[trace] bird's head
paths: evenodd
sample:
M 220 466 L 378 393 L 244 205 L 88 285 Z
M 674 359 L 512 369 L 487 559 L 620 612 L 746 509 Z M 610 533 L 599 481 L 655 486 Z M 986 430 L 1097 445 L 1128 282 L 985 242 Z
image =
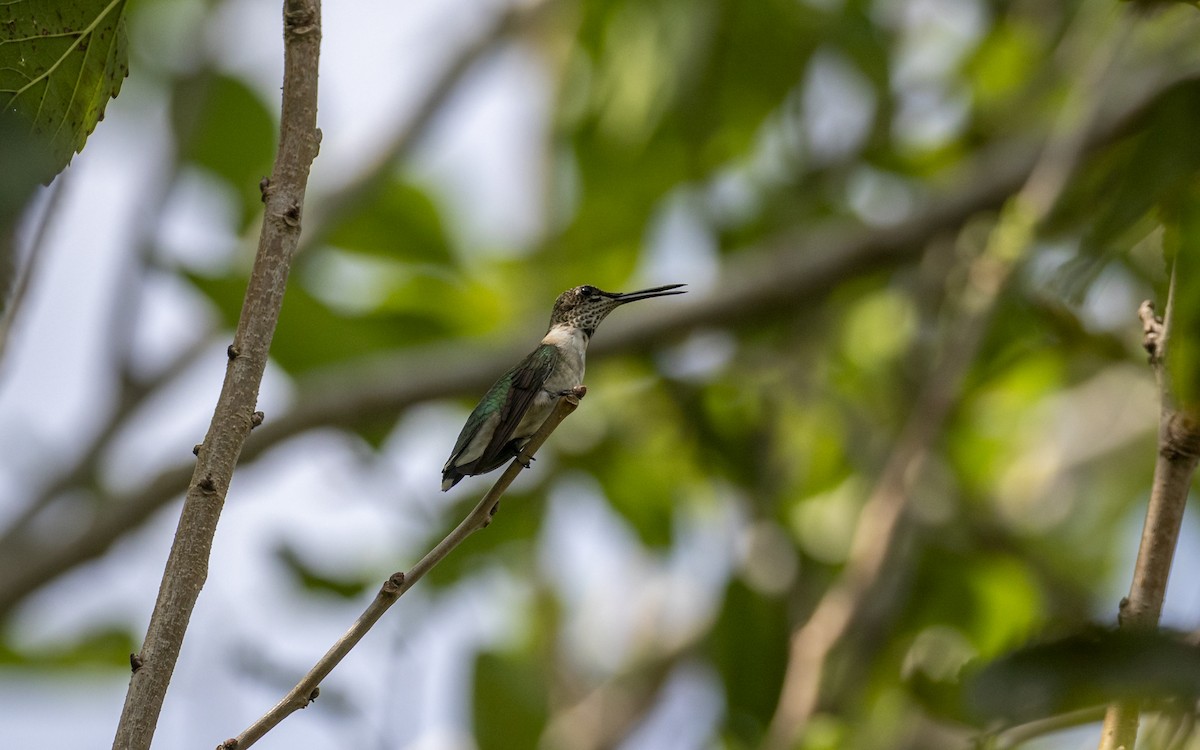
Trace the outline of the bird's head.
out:
M 671 284 L 633 292 L 625 293 L 606 292 L 590 285 L 577 286 L 562 293 L 555 302 L 550 322 L 551 330 L 557 326 L 569 326 L 582 330 L 590 337 L 603 319 L 617 307 L 630 302 L 666 295 L 682 294 L 686 291 L 679 288 L 685 284 Z

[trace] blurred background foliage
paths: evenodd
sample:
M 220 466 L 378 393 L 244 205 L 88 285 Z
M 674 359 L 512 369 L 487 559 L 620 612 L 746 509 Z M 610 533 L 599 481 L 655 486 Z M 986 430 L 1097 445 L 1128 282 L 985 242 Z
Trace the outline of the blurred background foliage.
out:
M 548 0 L 511 7 L 470 2 L 474 28 L 440 45 L 446 68 L 427 74 L 411 113 L 347 150 L 327 115 L 304 228 L 264 387 L 266 423 L 252 434 L 229 512 L 257 502 L 256 537 L 218 532 L 252 548 L 224 553 L 258 571 L 220 601 L 249 610 L 221 622 L 226 640 L 190 635 L 185 649 L 223 648 L 227 682 L 250 685 L 226 715 L 186 725 L 219 741 L 269 706 L 393 570 L 407 566 L 457 521 L 484 481 L 439 495 L 436 473 L 467 411 L 489 383 L 537 341 L 556 294 L 581 282 L 616 290 L 687 281 L 689 296 L 626 308 L 598 331 L 582 408 L 560 429 L 486 531 L 473 537 L 400 604 L 392 637 L 436 648 L 439 622 L 476 617 L 492 632 L 453 642 L 458 662 L 374 660 L 287 726 L 376 726 L 378 746 L 629 747 L 967 748 L 977 740 L 1005 747 L 1005 724 L 1081 707 L 1070 695 L 1003 710 L 1015 682 L 980 680 L 970 703 L 958 678 L 1025 644 L 1114 618 L 1151 479 L 1158 403 L 1134 312 L 1141 299 L 1165 300 L 1164 248 L 1194 256 L 1200 161 L 1200 19 L 1189 5 L 977 0 Z M 113 290 L 115 314 L 91 379 L 103 383 L 74 439 L 9 452 L 0 548 L 1 663 L 14 680 L 46 672 L 121 674 L 143 631 L 153 588 L 139 588 L 136 606 L 32 636 L 87 572 L 133 566 L 126 540 L 154 538 L 146 566 L 160 559 L 203 424 L 169 404 L 184 398 L 207 410 L 224 345 L 239 313 L 261 210 L 258 180 L 270 171 L 277 119 L 276 93 L 191 38 L 218 35 L 238 3 L 129 0 L 131 77 L 114 107 L 157 113 L 163 133 Z M 957 352 L 987 239 L 1003 206 L 1029 177 L 1046 136 L 1063 123 L 1084 145 L 1057 201 L 989 308 L 978 346 Z M 525 95 L 536 101 L 517 125 L 475 127 L 473 138 L 523 143 L 519 180 L 480 163 L 480 181 L 513 193 L 493 208 L 421 157 L 475 98 Z M 922 470 L 908 481 L 899 520 L 872 538 L 865 507 L 926 391 L 950 400 L 949 416 L 929 436 Z M 386 696 L 418 689 L 403 670 L 448 671 L 455 736 L 430 719 L 388 728 Z M 814 612 L 844 591 L 861 585 L 813 676 L 789 667 Z M 389 85 L 390 50 L 372 49 L 358 96 Z M 813 705 L 789 726 L 787 685 L 816 679 Z M 285 478 L 328 460 L 340 455 L 359 479 Z M 1200 298 L 1186 282 L 1178 302 L 1184 342 L 1193 339 Z M 319 610 L 329 625 L 295 648 L 279 641 Z M 518 86 L 490 93 L 487 72 L 519 60 Z M 868 580 L 856 580 L 860 545 L 886 553 Z M 1065 673 L 1096 661 L 1094 650 L 1055 651 Z M 65 221 L 45 199 L 26 208 L 26 223 Z M 487 616 L 445 604 L 486 588 Z M 940 361 L 965 356 L 962 382 L 937 382 Z M 1111 45 L 1116 62 L 1094 89 L 1096 58 Z M 198 676 L 172 688 L 177 703 L 212 681 Z M 1046 691 L 1096 688 L 1020 675 Z M 1093 107 L 1083 123 L 1063 114 L 1080 97 Z M 1185 344 L 1176 373 L 1186 385 L 1195 355 Z M 351 165 L 329 164 L 330 151 L 358 155 Z M 1042 747 L 1088 746 L 1075 734 Z M 151 321 L 175 313 L 165 335 Z M 8 373 L 33 366 L 8 356 Z M 208 586 L 221 590 L 220 561 Z

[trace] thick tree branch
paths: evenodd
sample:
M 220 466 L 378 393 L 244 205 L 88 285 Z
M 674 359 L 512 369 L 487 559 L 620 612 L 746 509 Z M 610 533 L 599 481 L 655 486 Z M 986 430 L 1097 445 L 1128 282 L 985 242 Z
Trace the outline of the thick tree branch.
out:
M 206 578 L 212 541 L 232 474 L 251 426 L 251 421 L 298 238 L 308 173 L 319 146 L 319 132 L 316 128 L 317 80 L 320 40 L 320 0 L 285 0 L 284 9 L 285 66 L 279 150 L 268 191 L 264 191 L 266 211 L 258 248 L 234 342 L 230 347 L 225 381 L 207 434 L 200 450 L 141 653 L 133 658 L 134 670 L 113 745 L 114 750 L 148 750 L 193 608 Z
M 387 610 L 409 589 L 471 534 L 489 525 L 499 505 L 500 498 L 553 431 L 575 410 L 586 393 L 586 388 L 579 385 L 572 394 L 560 398 L 553 411 L 525 446 L 522 456 L 513 460 L 493 486 L 466 517 L 444 538 L 406 573 L 395 573 L 386 581 L 373 601 L 351 627 L 326 653 L 283 699 L 239 735 L 220 744 L 217 750 L 243 750 L 249 747 L 289 715 L 308 706 L 319 695 L 319 684 L 361 640 Z

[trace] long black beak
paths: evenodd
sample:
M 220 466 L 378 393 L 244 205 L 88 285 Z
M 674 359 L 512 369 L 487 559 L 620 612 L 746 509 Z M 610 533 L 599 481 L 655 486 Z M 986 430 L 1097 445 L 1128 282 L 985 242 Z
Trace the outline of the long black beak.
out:
M 671 284 L 637 291 L 625 293 L 608 293 L 612 297 L 620 304 L 662 296 L 682 294 L 687 291 L 679 288 L 687 285 L 685 284 Z

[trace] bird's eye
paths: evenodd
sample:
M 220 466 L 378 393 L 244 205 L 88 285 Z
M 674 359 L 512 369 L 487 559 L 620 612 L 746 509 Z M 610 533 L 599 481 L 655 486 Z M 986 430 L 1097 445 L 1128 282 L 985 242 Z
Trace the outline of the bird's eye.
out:
M 585 285 L 581 287 L 580 291 L 583 296 L 588 297 L 594 296 L 598 292 L 597 288 L 589 285 Z

